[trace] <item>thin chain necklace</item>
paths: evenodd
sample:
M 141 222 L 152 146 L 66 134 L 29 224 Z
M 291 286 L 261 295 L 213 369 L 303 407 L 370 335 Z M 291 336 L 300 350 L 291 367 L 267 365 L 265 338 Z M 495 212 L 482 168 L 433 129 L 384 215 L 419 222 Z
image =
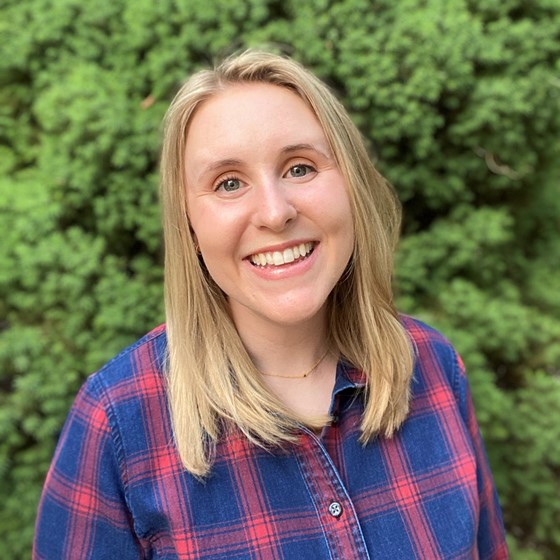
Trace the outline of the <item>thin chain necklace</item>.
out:
M 329 352 L 329 348 L 325 352 L 313 366 L 303 374 L 293 376 L 260 372 L 261 374 L 266 376 L 290 379 L 302 379 L 307 377 L 316 370 L 316 369 L 326 357 Z

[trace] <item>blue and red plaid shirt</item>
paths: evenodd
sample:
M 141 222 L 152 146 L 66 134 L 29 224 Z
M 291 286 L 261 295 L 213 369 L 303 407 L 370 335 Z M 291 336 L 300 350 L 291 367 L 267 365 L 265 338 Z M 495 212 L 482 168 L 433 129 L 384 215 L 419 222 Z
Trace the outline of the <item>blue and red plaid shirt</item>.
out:
M 454 350 L 441 335 L 416 320 L 402 318 L 417 351 L 410 415 L 393 439 L 380 437 L 363 446 L 359 442 L 362 407 L 362 375 L 344 362 L 339 363 L 331 407 L 334 421 L 318 436 L 302 427 L 298 443 L 284 450 L 264 451 L 233 431 L 217 445 L 217 457 L 209 477 L 201 482 L 185 471 L 173 443 L 162 364 L 166 348 L 165 328 L 159 327 L 115 358 L 87 380 L 76 400 L 63 431 L 45 485 L 38 516 L 33 559 L 125 560 L 132 559 L 347 559 L 507 559 L 501 512 L 474 413 L 463 365 Z

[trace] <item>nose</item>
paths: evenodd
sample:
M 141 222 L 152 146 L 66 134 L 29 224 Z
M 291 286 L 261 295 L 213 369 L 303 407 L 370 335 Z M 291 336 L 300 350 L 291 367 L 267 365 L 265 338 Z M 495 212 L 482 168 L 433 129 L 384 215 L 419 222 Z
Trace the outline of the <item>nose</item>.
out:
M 256 226 L 260 228 L 265 228 L 275 231 L 281 231 L 297 217 L 297 210 L 293 200 L 293 193 L 290 193 L 289 186 L 283 185 L 281 181 L 273 180 L 268 180 L 260 183 L 255 190 L 257 194 L 254 215 L 254 221 Z

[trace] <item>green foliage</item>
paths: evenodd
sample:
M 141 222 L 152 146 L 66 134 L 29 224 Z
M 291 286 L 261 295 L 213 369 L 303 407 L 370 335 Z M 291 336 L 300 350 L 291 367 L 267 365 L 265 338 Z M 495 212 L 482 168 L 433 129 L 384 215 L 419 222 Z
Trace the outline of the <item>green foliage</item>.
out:
M 511 473 L 509 499 L 509 508 L 516 513 L 516 521 L 521 529 L 527 534 L 532 534 L 537 542 L 549 542 L 556 551 L 560 546 L 560 441 L 558 437 L 558 427 L 560 423 L 560 380 L 537 371 L 528 377 L 525 387 L 517 391 L 514 400 L 515 415 L 511 417 L 511 450 L 503 460 Z
M 560 360 L 560 189 L 560 2 L 553 0 L 487 2 L 482 0 L 339 0 L 282 1 L 276 0 L 102 0 L 93 4 L 76 0 L 5 0 L 0 8 L 0 394 L 0 540 L 12 559 L 28 557 L 38 496 L 60 427 L 83 377 L 163 318 L 161 304 L 161 246 L 157 198 L 157 167 L 160 119 L 181 81 L 193 71 L 234 50 L 263 44 L 288 53 L 312 68 L 336 90 L 364 134 L 379 168 L 395 185 L 405 206 L 405 229 L 398 257 L 399 306 L 441 328 L 455 343 L 467 363 L 480 422 L 504 508 L 513 558 L 543 560 L 560 557 L 560 396 L 558 364 Z

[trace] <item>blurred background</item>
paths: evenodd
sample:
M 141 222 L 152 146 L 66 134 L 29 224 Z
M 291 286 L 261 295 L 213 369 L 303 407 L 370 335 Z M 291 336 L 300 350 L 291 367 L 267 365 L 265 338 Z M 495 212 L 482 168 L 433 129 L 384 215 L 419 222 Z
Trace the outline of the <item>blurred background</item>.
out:
M 126 345 L 162 321 L 162 249 L 157 198 L 160 125 L 165 109 L 186 75 L 242 48 L 264 46 L 291 55 L 313 70 L 334 89 L 365 136 L 378 169 L 396 186 L 405 209 L 403 237 L 397 257 L 398 307 L 432 324 L 449 336 L 466 361 L 478 415 L 502 503 L 513 559 L 560 559 L 560 0 L 96 0 L 2 0 L 0 7 L 0 537 L 4 558 L 28 559 L 38 498 L 63 420 L 83 379 Z

